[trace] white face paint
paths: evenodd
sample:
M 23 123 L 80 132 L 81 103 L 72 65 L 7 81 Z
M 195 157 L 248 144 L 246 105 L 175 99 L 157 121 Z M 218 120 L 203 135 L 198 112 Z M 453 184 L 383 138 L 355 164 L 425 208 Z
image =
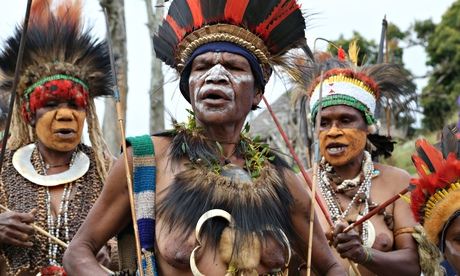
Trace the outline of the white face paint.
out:
M 189 79 L 189 87 L 191 102 L 197 118 L 200 122 L 211 124 L 229 122 L 237 120 L 244 120 L 254 104 L 258 104 L 255 95 L 254 77 L 250 66 L 247 60 L 243 57 L 239 55 L 228 53 L 206 53 L 197 57 L 194 61 Z
M 229 105 L 234 105 L 235 94 L 233 88 L 229 84 L 233 81 L 241 82 L 241 80 L 237 80 L 220 64 L 216 64 L 204 74 L 200 77 L 199 75 L 198 78 L 204 85 L 200 87 L 195 87 L 194 96 L 195 108 L 202 109 L 206 107 L 206 104 L 212 102 L 219 103 L 223 102 L 218 97 L 227 101 Z M 219 109 L 223 109 L 225 107 L 221 105 L 215 105 L 215 108 Z M 189 82 L 195 81 L 195 76 L 190 78 Z M 207 98 L 208 100 L 201 101 Z M 211 99 L 216 97 L 216 100 Z

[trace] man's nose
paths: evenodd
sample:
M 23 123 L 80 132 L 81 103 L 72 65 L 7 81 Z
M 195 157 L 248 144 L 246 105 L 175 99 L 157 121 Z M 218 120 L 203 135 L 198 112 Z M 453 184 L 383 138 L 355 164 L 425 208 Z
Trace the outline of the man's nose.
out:
M 228 74 L 227 76 L 228 72 L 221 64 L 217 64 L 209 70 L 205 79 L 205 82 L 208 83 L 228 83 L 229 81 Z

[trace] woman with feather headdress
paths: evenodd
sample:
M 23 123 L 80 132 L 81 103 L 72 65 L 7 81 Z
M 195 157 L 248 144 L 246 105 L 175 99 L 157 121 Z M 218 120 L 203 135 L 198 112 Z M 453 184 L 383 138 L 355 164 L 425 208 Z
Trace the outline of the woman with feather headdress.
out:
M 83 30 L 80 1 L 60 1 L 53 10 L 53 0 L 35 0 L 32 4 L 29 26 L 25 39 L 25 48 L 13 114 L 12 126 L 0 181 L 0 203 L 10 211 L 0 213 L 0 275 L 66 275 L 62 265 L 63 248 L 47 237 L 33 230 L 31 222 L 66 243 L 70 242 L 100 193 L 112 159 L 103 140 L 96 114 L 93 98 L 111 94 L 110 66 L 106 42 L 95 40 L 88 32 Z M 13 36 L 8 39 L 0 55 L 0 93 L 11 92 L 23 25 L 19 26 Z M 87 124 L 92 147 L 84 145 L 81 140 L 85 120 Z
M 396 202 L 361 225 L 346 233 L 342 231 L 350 224 L 354 222 L 407 186 L 410 178 L 408 173 L 398 168 L 374 162 L 372 156 L 380 153 L 388 156 L 393 149 L 393 142 L 377 134 L 377 122 L 374 116 L 374 111 L 379 97 L 390 97 L 395 101 L 408 90 L 414 89 L 403 70 L 397 65 L 389 64 L 358 67 L 340 58 L 327 58 L 318 63 L 312 74 L 313 79 L 308 90 L 310 113 L 314 123 L 316 116 L 321 116 L 319 124 L 319 149 L 321 160 L 316 171 L 317 185 L 322 202 L 327 206 L 334 227 L 332 231 L 324 215 L 317 215 L 327 235 L 331 231 L 331 246 L 341 258 L 342 265 L 348 269 L 351 275 L 355 275 L 349 261 L 357 263 L 361 275 L 420 275 L 416 242 L 410 235 L 415 223 L 410 214 L 410 209 L 407 203 L 401 200 Z M 321 115 L 317 115 L 321 104 Z

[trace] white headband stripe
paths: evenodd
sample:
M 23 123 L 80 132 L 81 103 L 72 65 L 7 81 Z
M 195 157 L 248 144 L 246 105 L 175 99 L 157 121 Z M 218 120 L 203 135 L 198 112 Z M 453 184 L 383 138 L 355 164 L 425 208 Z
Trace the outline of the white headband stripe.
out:
M 362 88 L 349 82 L 328 82 L 326 79 L 322 84 L 323 89 L 322 93 L 324 98 L 329 96 L 338 94 L 351 96 L 364 104 L 368 107 L 371 114 L 374 114 L 376 104 L 376 100 L 374 96 L 370 93 Z M 311 96 L 310 101 L 310 110 L 312 110 L 315 105 L 319 100 L 320 85 L 317 85 Z

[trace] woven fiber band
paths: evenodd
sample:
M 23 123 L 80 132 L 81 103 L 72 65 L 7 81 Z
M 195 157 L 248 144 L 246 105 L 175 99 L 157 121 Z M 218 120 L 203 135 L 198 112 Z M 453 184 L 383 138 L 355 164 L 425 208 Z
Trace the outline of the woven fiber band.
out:
M 346 105 L 354 108 L 364 113 L 366 124 L 369 125 L 376 123 L 376 121 L 374 117 L 367 106 L 355 98 L 351 96 L 339 94 L 333 94 L 335 95 L 330 95 L 322 99 L 321 104 L 322 108 L 339 105 Z M 311 110 L 312 119 L 314 123 L 318 111 L 319 105 L 319 100 L 313 106 Z
M 270 54 L 263 41 L 263 40 L 249 31 L 235 25 L 217 24 L 202 28 L 190 34 L 182 40 L 178 47 L 178 55 L 176 58 L 179 70 L 182 70 L 192 53 L 199 47 L 210 42 L 223 41 L 234 43 L 248 50 L 255 55 L 264 66 L 265 67 L 269 67 L 270 61 L 269 63 Z M 264 75 L 271 71 L 269 70 L 264 70 Z M 269 74 L 265 76 L 268 80 Z
M 62 74 L 57 74 L 51 76 L 45 77 L 36 82 L 27 88 L 24 92 L 24 97 L 28 97 L 31 92 L 37 87 L 42 85 L 50 81 L 57 80 L 69 80 L 79 84 L 86 90 L 90 90 L 87 84 L 83 81 L 75 77 Z
M 142 263 L 143 269 L 146 275 L 158 275 L 156 266 L 154 253 L 155 231 L 155 201 L 156 179 L 156 175 L 155 152 L 152 137 L 147 134 L 142 136 L 126 138 L 133 148 L 133 179 L 134 201 L 140 242 L 142 249 Z

